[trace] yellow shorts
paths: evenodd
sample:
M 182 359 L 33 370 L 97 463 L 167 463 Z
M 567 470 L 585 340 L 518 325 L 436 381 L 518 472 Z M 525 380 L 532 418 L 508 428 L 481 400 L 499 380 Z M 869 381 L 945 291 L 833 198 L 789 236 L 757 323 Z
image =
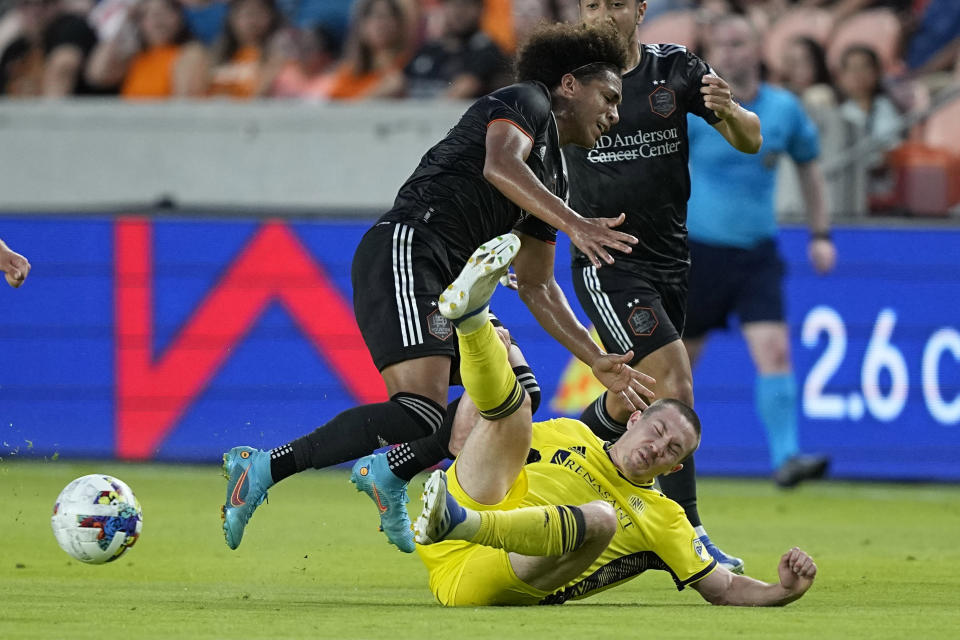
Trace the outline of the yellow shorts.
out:
M 513 570 L 506 551 L 462 541 L 446 541 L 427 546 L 417 545 L 417 552 L 429 571 L 429 588 L 443 606 L 523 605 L 535 605 L 552 592 L 539 590 L 521 581 Z M 518 508 L 527 492 L 527 478 L 525 470 L 521 472 L 503 500 L 496 505 L 485 505 L 477 503 L 464 492 L 456 479 L 456 462 L 447 471 L 448 491 L 461 505 L 477 511 L 490 510 L 508 510 Z

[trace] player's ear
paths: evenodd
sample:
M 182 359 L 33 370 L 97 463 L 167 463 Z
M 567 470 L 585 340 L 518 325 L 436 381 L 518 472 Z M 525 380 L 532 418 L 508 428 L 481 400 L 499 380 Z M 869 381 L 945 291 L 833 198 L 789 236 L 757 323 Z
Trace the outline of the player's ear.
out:
M 684 468 L 682 464 L 677 464 L 677 465 L 670 469 L 668 472 L 660 474 L 661 475 L 668 475 L 679 471 Z
M 560 89 L 561 95 L 568 98 L 574 96 L 580 84 L 573 74 L 567 73 L 562 76 L 560 83 Z
M 637 0 L 637 9 L 636 24 L 638 25 L 642 23 L 644 18 L 645 12 L 647 8 L 646 0 Z

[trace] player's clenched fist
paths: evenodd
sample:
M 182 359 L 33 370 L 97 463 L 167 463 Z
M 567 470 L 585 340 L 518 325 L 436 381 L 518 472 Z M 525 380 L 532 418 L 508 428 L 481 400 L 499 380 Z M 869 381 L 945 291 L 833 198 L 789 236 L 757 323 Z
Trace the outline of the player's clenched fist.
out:
M 778 570 L 781 586 L 788 591 L 798 596 L 806 592 L 812 584 L 817 572 L 817 566 L 809 555 L 797 547 L 794 547 L 781 557 Z
M 0 239 L 0 271 L 4 272 L 6 281 L 11 287 L 18 288 L 25 280 L 31 268 L 29 261 L 23 256 L 13 251 Z

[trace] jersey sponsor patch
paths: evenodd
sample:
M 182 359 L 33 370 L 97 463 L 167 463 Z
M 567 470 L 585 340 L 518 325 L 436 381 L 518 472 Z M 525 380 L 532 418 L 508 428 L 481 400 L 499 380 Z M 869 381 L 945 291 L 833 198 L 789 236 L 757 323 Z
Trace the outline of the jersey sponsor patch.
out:
M 652 111 L 663 118 L 667 118 L 675 112 L 677 105 L 675 91 L 660 84 L 649 96 L 649 100 Z
M 634 307 L 628 318 L 628 323 L 633 333 L 637 336 L 651 336 L 659 324 L 659 321 L 654 310 L 649 307 Z
M 628 501 L 631 507 L 638 515 L 642 513 L 645 507 L 645 504 L 641 497 L 637 495 L 629 495 Z

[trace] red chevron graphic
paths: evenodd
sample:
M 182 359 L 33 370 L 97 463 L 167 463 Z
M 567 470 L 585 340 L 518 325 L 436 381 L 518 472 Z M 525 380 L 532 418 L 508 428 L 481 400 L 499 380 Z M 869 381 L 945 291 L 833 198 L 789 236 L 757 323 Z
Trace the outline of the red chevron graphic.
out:
M 152 229 L 150 221 L 133 218 L 118 219 L 115 229 L 116 413 L 116 454 L 123 459 L 148 459 L 156 450 L 271 302 L 279 299 L 313 345 L 336 372 L 359 404 L 386 400 L 386 390 L 356 326 L 351 309 L 303 245 L 282 221 L 269 221 L 260 228 L 193 313 L 162 355 L 153 361 L 150 348 L 153 342 L 153 288 Z

